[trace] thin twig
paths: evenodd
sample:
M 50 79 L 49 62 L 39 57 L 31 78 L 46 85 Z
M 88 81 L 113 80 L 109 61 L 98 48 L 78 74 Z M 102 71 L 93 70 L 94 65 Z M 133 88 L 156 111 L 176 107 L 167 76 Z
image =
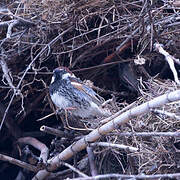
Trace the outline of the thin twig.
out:
M 87 150 L 89 162 L 91 173 L 92 177 L 93 176 L 99 175 L 98 174 L 97 168 L 95 164 L 95 159 L 94 155 L 93 148 L 89 146 L 87 146 L 86 150 Z
M 132 152 L 137 152 L 140 150 L 137 148 L 128 146 L 121 144 L 115 144 L 107 142 L 97 142 L 89 144 L 92 146 L 97 146 L 112 147 L 117 148 Z
M 112 133 L 108 134 L 111 135 L 126 136 L 138 136 L 142 137 L 140 136 L 145 137 L 159 136 L 170 137 L 180 137 L 180 132 L 128 132 L 120 133 L 116 132 L 118 133 Z
M 94 177 L 82 178 L 78 178 L 68 179 L 71 180 L 88 180 L 103 179 L 116 178 L 114 179 L 119 178 L 125 178 L 130 179 L 128 178 L 135 179 L 150 179 L 165 178 L 178 178 L 180 177 L 180 173 L 176 173 L 172 174 L 164 174 L 148 175 L 130 175 L 116 174 L 112 174 L 98 175 Z
M 166 61 L 167 61 L 174 76 L 174 79 L 177 84 L 180 85 L 180 81 L 179 81 L 177 72 L 175 68 L 174 61 L 174 57 L 170 55 L 167 51 L 164 50 L 161 44 L 157 43 L 155 43 L 154 46 L 157 51 L 165 56 Z
M 134 102 L 129 105 L 125 107 L 121 110 L 109 117 L 101 121 L 102 124 L 104 124 L 112 120 L 116 117 L 123 113 L 124 112 L 130 109 L 136 105 L 136 102 Z
M 3 72 L 3 75 L 7 81 L 9 86 L 14 90 L 15 88 L 15 86 L 14 86 L 10 77 L 11 72 L 10 71 L 5 60 L 1 58 L 0 60 L 0 64 Z
M 175 119 L 180 120 L 180 116 L 178 116 L 174 113 L 169 112 L 157 109 L 152 109 L 151 111 L 155 113 L 156 114 L 164 115 L 165 116 Z
M 80 171 L 76 168 L 69 164 L 65 162 L 63 162 L 61 161 L 60 163 L 65 166 L 69 168 L 73 171 L 80 175 L 80 176 L 85 177 L 90 177 Z

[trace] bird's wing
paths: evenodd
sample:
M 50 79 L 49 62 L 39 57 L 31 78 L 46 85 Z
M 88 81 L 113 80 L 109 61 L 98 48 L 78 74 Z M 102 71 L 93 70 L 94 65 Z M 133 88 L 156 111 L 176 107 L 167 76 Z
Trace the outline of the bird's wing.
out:
M 72 86 L 82 92 L 83 92 L 89 96 L 92 100 L 92 101 L 98 105 L 102 105 L 102 104 L 104 101 L 104 99 L 100 96 L 91 88 L 86 85 L 84 85 L 82 81 L 79 79 L 74 78 L 70 78 L 71 84 Z

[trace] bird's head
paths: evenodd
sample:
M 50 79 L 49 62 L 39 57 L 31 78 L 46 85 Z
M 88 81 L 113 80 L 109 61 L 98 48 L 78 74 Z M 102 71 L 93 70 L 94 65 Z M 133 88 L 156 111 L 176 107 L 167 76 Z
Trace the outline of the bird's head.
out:
M 61 80 L 64 79 L 68 79 L 70 77 L 76 77 L 74 75 L 68 68 L 64 67 L 59 67 L 55 69 L 54 69 L 52 78 L 51 83 L 51 84 L 55 81 Z

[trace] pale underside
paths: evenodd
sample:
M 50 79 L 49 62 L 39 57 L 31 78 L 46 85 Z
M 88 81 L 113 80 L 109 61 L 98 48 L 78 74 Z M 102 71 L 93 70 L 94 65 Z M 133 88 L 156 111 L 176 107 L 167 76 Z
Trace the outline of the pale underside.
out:
M 71 112 L 74 116 L 78 116 L 82 118 L 87 118 L 97 116 L 109 116 L 110 114 L 111 113 L 103 109 L 93 102 L 92 101 L 88 102 L 91 104 L 89 106 L 85 108 L 81 107 L 78 107 L 74 105 L 72 105 L 72 103 L 63 96 L 62 96 L 57 93 L 53 93 L 55 94 L 51 95 L 51 98 L 54 103 L 57 107 L 57 108 L 62 109 L 75 108 L 71 110 Z

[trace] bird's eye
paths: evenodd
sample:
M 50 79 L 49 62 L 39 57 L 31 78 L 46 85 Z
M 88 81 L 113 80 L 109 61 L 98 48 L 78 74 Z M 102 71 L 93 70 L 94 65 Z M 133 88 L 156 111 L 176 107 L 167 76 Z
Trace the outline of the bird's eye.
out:
M 56 77 L 52 76 L 51 83 L 52 84 L 54 82 L 55 78 Z

